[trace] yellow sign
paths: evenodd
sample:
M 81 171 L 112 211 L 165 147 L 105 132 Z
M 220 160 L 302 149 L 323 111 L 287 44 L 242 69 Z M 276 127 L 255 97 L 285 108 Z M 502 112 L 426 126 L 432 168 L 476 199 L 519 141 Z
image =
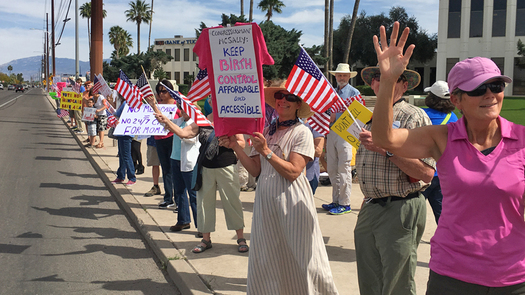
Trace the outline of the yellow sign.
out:
M 74 92 L 66 91 L 62 91 L 64 92 L 61 92 L 60 104 L 60 108 L 62 109 L 69 110 L 81 110 L 82 108 L 82 95 Z
M 348 108 L 332 126 L 331 129 L 357 149 L 359 148 L 360 142 L 358 138 L 362 128 L 372 117 L 372 112 L 358 101 L 354 101 Z M 354 122 L 348 111 L 350 111 L 353 116 L 357 121 L 358 127 Z

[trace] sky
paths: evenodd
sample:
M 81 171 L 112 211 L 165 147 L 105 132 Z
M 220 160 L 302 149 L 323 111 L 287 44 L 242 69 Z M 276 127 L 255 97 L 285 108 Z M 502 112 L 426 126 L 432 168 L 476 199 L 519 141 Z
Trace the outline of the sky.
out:
M 51 0 L 35 0 L 9 1 L 0 2 L 0 14 L 3 18 L 0 22 L 0 65 L 16 59 L 42 55 L 44 51 L 45 23 L 46 13 L 51 13 Z M 203 22 L 209 27 L 219 24 L 221 13 L 240 15 L 240 0 L 155 0 L 152 27 L 151 44 L 157 38 L 171 38 L 175 35 L 182 35 L 186 37 L 194 37 L 196 28 Z M 282 9 L 282 14 L 273 13 L 272 21 L 288 30 L 294 29 L 302 31 L 301 43 L 308 47 L 323 44 L 324 18 L 324 0 L 281 0 L 287 6 Z M 406 0 L 402 1 L 382 0 L 360 0 L 359 14 L 363 11 L 368 15 L 387 14 L 392 6 L 401 6 L 405 8 L 409 16 L 415 16 L 421 28 L 431 34 L 437 33 L 438 21 L 439 0 Z M 129 49 L 132 54 L 137 52 L 137 23 L 126 21 L 125 10 L 130 9 L 129 0 L 104 0 L 104 8 L 107 12 L 107 16 L 104 20 L 103 29 L 104 35 L 103 58 L 108 60 L 114 48 L 109 42 L 108 32 L 110 27 L 118 25 L 132 34 L 134 47 Z M 68 17 L 72 19 L 66 23 L 60 43 L 55 49 L 57 58 L 75 58 L 75 0 L 72 1 Z M 79 60 L 88 61 L 88 40 L 87 19 L 79 18 Z M 334 28 L 337 28 L 342 17 L 353 13 L 354 0 L 335 0 Z M 63 26 L 66 13 L 70 0 L 55 0 L 56 42 Z M 141 50 L 144 51 L 148 45 L 149 25 L 142 23 L 141 28 Z M 265 20 L 264 13 L 256 7 L 260 0 L 254 0 L 253 19 L 258 23 Z M 249 0 L 244 0 L 244 14 L 249 15 Z M 79 7 L 88 0 L 77 0 Z M 152 0 L 146 0 L 150 5 Z

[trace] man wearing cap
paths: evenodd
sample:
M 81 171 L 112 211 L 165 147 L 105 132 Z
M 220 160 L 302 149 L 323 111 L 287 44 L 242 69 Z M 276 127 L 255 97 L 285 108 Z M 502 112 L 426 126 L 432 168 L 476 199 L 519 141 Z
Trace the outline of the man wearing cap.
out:
M 458 119 L 454 111 L 455 107 L 450 100 L 450 96 L 447 82 L 443 81 L 436 81 L 431 87 L 427 87 L 423 90 L 430 93 L 426 96 L 425 103 L 428 108 L 423 109 L 427 114 L 431 120 L 433 125 L 445 125 L 449 123 L 456 122 Z M 440 181 L 436 170 L 431 185 L 422 193 L 428 200 L 430 204 L 437 224 L 441 213 L 443 196 L 441 190 Z
M 350 202 L 352 179 L 351 169 L 352 151 L 352 146 L 335 132 L 331 130 L 327 136 L 326 152 L 327 158 L 327 170 L 332 186 L 332 203 L 322 205 L 323 209 L 327 210 L 330 214 L 337 215 L 348 213 L 351 211 Z M 337 79 L 337 86 L 336 90 L 347 106 L 354 100 L 359 100 L 364 104 L 359 91 L 349 84 L 349 80 L 357 75 L 357 72 L 351 71 L 348 63 L 339 63 L 336 70 L 330 72 Z M 331 124 L 338 120 L 346 108 L 342 107 L 332 107 Z
M 361 294 L 371 295 L 376 294 L 416 294 L 414 277 L 417 261 L 417 248 L 425 228 L 426 214 L 426 202 L 421 193 L 432 179 L 435 169 L 435 162 L 432 158 L 420 159 L 402 158 L 373 144 L 371 131 L 372 120 L 365 125 L 359 136 L 361 143 L 356 156 L 356 166 L 359 177 L 360 187 L 365 197 L 357 222 L 354 233 L 359 284 Z M 431 124 L 430 119 L 423 110 L 406 102 L 402 97 L 405 92 L 416 87 L 420 81 L 419 73 L 406 69 L 396 82 L 393 97 L 393 127 L 410 129 Z M 361 74 L 364 81 L 378 94 L 381 75 L 378 67 L 369 67 L 362 70 Z

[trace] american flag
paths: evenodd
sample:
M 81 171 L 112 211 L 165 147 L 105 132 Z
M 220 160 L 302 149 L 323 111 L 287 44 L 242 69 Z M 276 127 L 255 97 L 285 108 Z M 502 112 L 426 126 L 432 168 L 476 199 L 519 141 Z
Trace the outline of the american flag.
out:
M 142 94 L 136 85 L 132 85 L 131 81 L 129 79 L 121 69 L 120 74 L 116 84 L 115 88 L 124 98 L 132 109 L 139 108 L 142 106 Z
M 61 118 L 69 115 L 69 111 L 64 109 L 60 109 L 60 112 L 58 113 L 57 114 L 58 117 Z
M 184 112 L 187 113 L 190 118 L 199 126 L 203 127 L 210 126 L 214 125 L 204 116 L 200 110 L 198 110 L 188 98 L 176 91 L 170 89 L 160 82 L 161 85 L 165 87 L 168 92 L 179 104 Z
M 108 124 L 107 125 L 109 128 L 116 127 L 116 124 L 118 120 L 117 119 L 114 115 L 110 115 L 109 117 L 108 115 L 107 122 Z
M 196 79 L 193 83 L 190 90 L 189 90 L 187 98 L 192 102 L 194 102 L 202 99 L 206 97 L 211 94 L 211 90 L 208 77 L 207 69 L 203 69 L 205 70 L 200 70 L 198 74 L 197 75 Z
M 319 69 L 303 48 L 301 46 L 301 52 L 288 78 L 285 86 L 288 91 L 304 99 L 306 103 L 310 106 L 312 110 L 319 113 L 323 113 L 331 106 L 332 102 L 338 95 Z
M 100 89 L 101 91 L 102 85 L 100 81 L 97 76 L 96 74 L 94 77 L 94 84 L 92 88 L 92 91 L 94 94 L 99 93 Z
M 308 124 L 312 127 L 312 129 L 322 134 L 323 135 L 327 135 L 330 131 L 329 127 L 330 121 L 330 116 L 331 112 L 332 111 L 328 110 L 326 112 L 320 113 L 316 113 L 307 119 Z
M 143 72 L 137 81 L 136 85 L 144 97 L 154 96 L 154 94 L 144 73 Z
M 73 79 L 69 78 L 68 81 L 72 89 L 75 93 L 79 93 L 80 91 L 80 85 L 76 83 Z
M 107 84 L 105 80 L 102 75 L 102 74 L 97 74 L 98 80 L 101 86 L 100 93 L 105 97 L 107 97 L 111 95 L 112 94 L 112 90 Z
M 112 115 L 114 112 L 115 114 L 115 110 L 114 107 L 106 100 L 108 99 L 104 99 L 103 102 L 103 104 L 107 107 L 107 111 Z
M 333 104 L 330 110 L 336 113 L 345 111 L 350 104 L 354 101 L 356 100 L 360 102 L 361 104 L 365 105 L 365 101 L 360 94 L 359 94 L 355 96 L 342 99 L 336 99 Z

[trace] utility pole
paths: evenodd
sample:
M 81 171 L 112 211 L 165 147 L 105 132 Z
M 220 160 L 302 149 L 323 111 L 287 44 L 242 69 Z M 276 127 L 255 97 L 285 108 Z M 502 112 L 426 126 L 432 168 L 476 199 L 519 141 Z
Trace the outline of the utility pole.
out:
M 45 52 L 46 56 L 45 63 L 46 67 L 45 68 L 45 86 L 48 93 L 49 91 L 49 30 L 48 13 L 46 13 L 46 39 L 45 43 L 46 48 Z
M 51 17 L 52 35 L 52 63 L 53 69 L 52 74 L 53 72 L 53 78 L 56 74 L 55 53 L 55 31 L 54 12 L 54 0 L 51 0 Z
M 75 0 L 75 82 L 79 77 L 79 29 L 79 15 L 78 0 Z
M 102 0 L 91 0 L 91 23 L 92 30 L 91 41 L 91 55 L 90 60 L 91 70 L 91 81 L 93 81 L 96 74 L 102 74 L 103 70 L 103 9 L 103 5 Z

